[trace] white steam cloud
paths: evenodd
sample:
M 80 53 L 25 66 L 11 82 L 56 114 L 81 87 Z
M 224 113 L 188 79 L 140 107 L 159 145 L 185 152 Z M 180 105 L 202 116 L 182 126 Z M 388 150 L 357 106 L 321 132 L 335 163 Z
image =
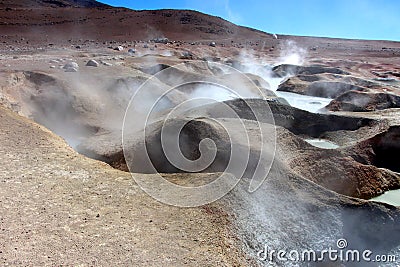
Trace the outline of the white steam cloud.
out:
M 281 51 L 280 56 L 278 59 L 278 64 L 285 64 L 302 65 L 305 63 L 305 59 L 307 55 L 307 53 L 306 49 L 302 48 L 303 47 L 298 46 L 296 42 L 291 40 L 287 40 L 289 41 L 284 42 L 282 46 L 282 50 Z

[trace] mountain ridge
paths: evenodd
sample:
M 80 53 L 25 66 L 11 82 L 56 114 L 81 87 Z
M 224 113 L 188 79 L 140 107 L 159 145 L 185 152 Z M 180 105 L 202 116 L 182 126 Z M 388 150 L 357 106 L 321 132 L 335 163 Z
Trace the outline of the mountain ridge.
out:
M 110 6 L 94 0 L 26 0 L 16 1 L 8 0 L 4 0 L 0 5 L 4 5 L 9 7 L 10 8 L 21 8 L 44 7 L 69 7 L 84 8 L 107 7 L 112 7 Z
M 274 38 L 269 33 L 236 25 L 222 18 L 191 10 L 175 10 L 171 9 L 155 10 L 134 10 L 126 8 L 107 6 L 93 0 L 25 0 L 16 4 L 11 4 L 11 0 L 7 0 L 0 3 L 0 32 L 6 35 L 15 35 L 16 33 L 23 38 L 37 41 L 43 40 L 43 36 L 47 36 L 48 40 L 52 42 L 63 39 L 89 39 L 101 41 L 106 40 L 124 41 L 129 40 L 147 40 L 160 37 L 166 37 L 172 40 L 189 41 L 210 40 L 215 41 L 235 39 L 240 39 L 244 40 L 258 38 L 256 39 Z
M 343 45 L 360 49 L 368 44 L 374 46 L 376 50 L 385 47 L 399 47 L 399 42 L 390 41 L 358 40 L 335 38 L 299 36 L 292 36 L 277 33 L 279 37 L 261 30 L 234 24 L 220 17 L 205 14 L 198 11 L 190 10 L 161 9 L 157 10 L 134 10 L 123 7 L 113 7 L 94 0 L 24 0 L 16 2 L 11 0 L 0 1 L 0 33 L 3 40 L 2 45 L 6 47 L 24 45 L 60 44 L 64 45 L 86 41 L 93 41 L 98 43 L 117 42 L 147 41 L 152 39 L 167 37 L 170 41 L 207 44 L 211 42 L 216 42 L 220 45 L 229 46 L 233 45 L 239 48 L 249 47 L 274 49 L 274 47 L 279 47 L 281 42 L 290 39 L 310 48 L 317 47 L 323 47 L 327 49 L 341 49 Z

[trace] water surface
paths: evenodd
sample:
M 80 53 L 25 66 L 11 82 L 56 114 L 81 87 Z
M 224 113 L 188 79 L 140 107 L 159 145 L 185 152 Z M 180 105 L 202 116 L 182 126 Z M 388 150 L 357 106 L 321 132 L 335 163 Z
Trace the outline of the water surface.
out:
M 314 113 L 318 113 L 318 111 L 328 105 L 332 100 L 333 99 L 310 96 L 302 95 L 294 93 L 275 91 L 276 95 L 285 99 L 286 99 L 291 106 L 304 110 Z
M 377 197 L 370 199 L 371 200 L 385 203 L 396 206 L 400 206 L 400 189 L 396 189 L 398 190 L 394 190 L 388 191 L 381 195 Z
M 323 139 L 304 139 L 306 142 L 316 147 L 326 149 L 335 149 L 339 147 L 338 145 L 330 141 Z

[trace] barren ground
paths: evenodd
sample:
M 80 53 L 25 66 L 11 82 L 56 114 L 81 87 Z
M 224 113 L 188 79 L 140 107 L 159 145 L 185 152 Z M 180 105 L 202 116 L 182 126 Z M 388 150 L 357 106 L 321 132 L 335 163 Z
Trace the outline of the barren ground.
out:
M 273 248 L 313 248 L 321 252 L 321 243 L 333 246 L 338 238 L 346 238 L 352 247 L 399 255 L 400 209 L 391 205 L 372 202 L 367 200 L 389 190 L 400 188 L 398 162 L 400 127 L 400 43 L 396 42 L 297 37 L 279 35 L 277 40 L 270 34 L 234 25 L 221 19 L 196 12 L 167 10 L 141 12 L 101 6 L 92 1 L 84 1 L 84 7 L 75 7 L 66 1 L 5 2 L 0 5 L 0 184 L 0 265 L 11 266 L 265 266 L 269 263 L 257 261 L 257 251 L 267 244 Z M 268 101 L 259 98 L 251 100 L 252 106 L 265 115 L 265 105 L 270 105 L 275 117 L 277 136 L 277 150 L 268 179 L 256 193 L 250 195 L 241 184 L 218 202 L 195 208 L 179 208 L 159 203 L 141 190 L 132 177 L 137 176 L 152 180 L 154 174 L 128 173 L 122 149 L 121 130 L 123 116 L 132 93 L 150 77 L 162 69 L 181 63 L 180 67 L 167 69 L 166 75 L 153 80 L 149 99 L 176 81 L 195 78 L 236 83 L 235 76 L 225 75 L 223 67 L 214 67 L 214 63 L 233 67 L 248 75 L 253 83 L 269 94 Z M 187 144 L 197 147 L 197 141 L 207 137 L 217 138 L 223 148 L 230 143 L 211 119 L 218 119 L 236 127 L 238 120 L 224 115 L 218 104 L 194 108 L 175 121 L 186 120 L 200 114 L 187 129 L 191 134 Z M 323 97 L 333 102 L 318 113 L 310 113 L 290 106 L 270 89 L 313 97 Z M 162 174 L 170 181 L 185 185 L 201 184 L 214 179 L 224 170 L 217 164 L 203 173 L 174 173 Z M 252 139 L 260 138 L 256 129 L 258 124 L 239 100 L 226 101 L 243 119 Z M 319 138 L 336 143 L 338 148 L 328 150 L 312 146 L 304 140 Z M 168 99 L 168 104 L 176 104 L 193 95 L 181 91 L 177 96 Z M 158 161 L 160 170 L 170 173 L 169 163 L 156 153 L 153 159 Z M 157 150 L 159 129 L 155 123 L 151 137 Z M 65 65 L 72 62 L 79 66 L 68 72 Z M 245 143 L 235 132 L 233 136 L 237 145 Z M 291 55 L 300 56 L 296 62 L 286 61 Z M 272 89 L 274 77 L 283 83 Z M 98 67 L 85 66 L 91 60 L 96 60 Z M 222 162 L 226 159 L 228 149 L 218 157 Z M 272 266 L 291 266 L 275 260 Z M 272 127 L 262 120 L 261 127 Z M 168 42 L 156 40 L 167 36 Z

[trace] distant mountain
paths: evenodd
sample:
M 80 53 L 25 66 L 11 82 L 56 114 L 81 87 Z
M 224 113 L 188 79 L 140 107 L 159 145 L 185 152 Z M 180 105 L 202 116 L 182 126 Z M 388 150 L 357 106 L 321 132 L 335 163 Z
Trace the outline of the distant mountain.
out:
M 273 39 L 272 35 L 256 30 L 236 25 L 221 18 L 189 10 L 153 10 L 137 11 L 125 8 L 112 7 L 93 0 L 23 0 L 19 1 L 9 0 L 2 0 L 0 4 L 0 34 L 4 34 L 9 36 L 17 34 L 24 38 L 41 42 L 45 36 L 47 41 L 58 42 L 70 39 L 113 40 L 119 41 L 132 40 L 146 40 L 159 37 L 166 37 L 172 40 L 193 41 L 221 41 L 230 42 L 230 40 Z
M 46 7 L 75 7 L 86 8 L 103 7 L 107 7 L 107 5 L 101 3 L 94 0 L 16 0 L 18 1 L 12 0 L 4 0 L 2 1 L 1 2 L 1 6 L 6 6 L 10 8 L 23 8 Z
M 340 49 L 345 44 L 353 44 L 355 40 L 350 40 L 307 37 L 298 37 L 279 35 L 278 40 L 272 35 L 261 31 L 236 25 L 219 17 L 208 15 L 200 12 L 189 10 L 146 10 L 138 11 L 125 8 L 109 6 L 93 0 L 0 0 L 0 35 L 3 45 L 12 45 L 23 44 L 27 45 L 48 43 L 57 44 L 65 44 L 77 41 L 93 40 L 97 42 L 147 40 L 155 38 L 165 37 L 173 41 L 200 42 L 206 43 L 213 41 L 227 45 L 234 43 L 241 47 L 252 45 L 272 48 L 277 46 L 283 40 L 288 39 L 295 40 L 299 43 L 304 43 L 306 47 L 310 46 L 314 47 L 319 46 L 331 49 L 335 47 Z M 382 45 L 381 41 L 369 41 L 369 44 Z M 333 42 L 340 42 L 341 46 L 332 44 Z M 358 41 L 364 45 L 366 41 Z M 362 47 L 357 42 L 356 47 Z M 388 41 L 387 46 L 392 45 Z

